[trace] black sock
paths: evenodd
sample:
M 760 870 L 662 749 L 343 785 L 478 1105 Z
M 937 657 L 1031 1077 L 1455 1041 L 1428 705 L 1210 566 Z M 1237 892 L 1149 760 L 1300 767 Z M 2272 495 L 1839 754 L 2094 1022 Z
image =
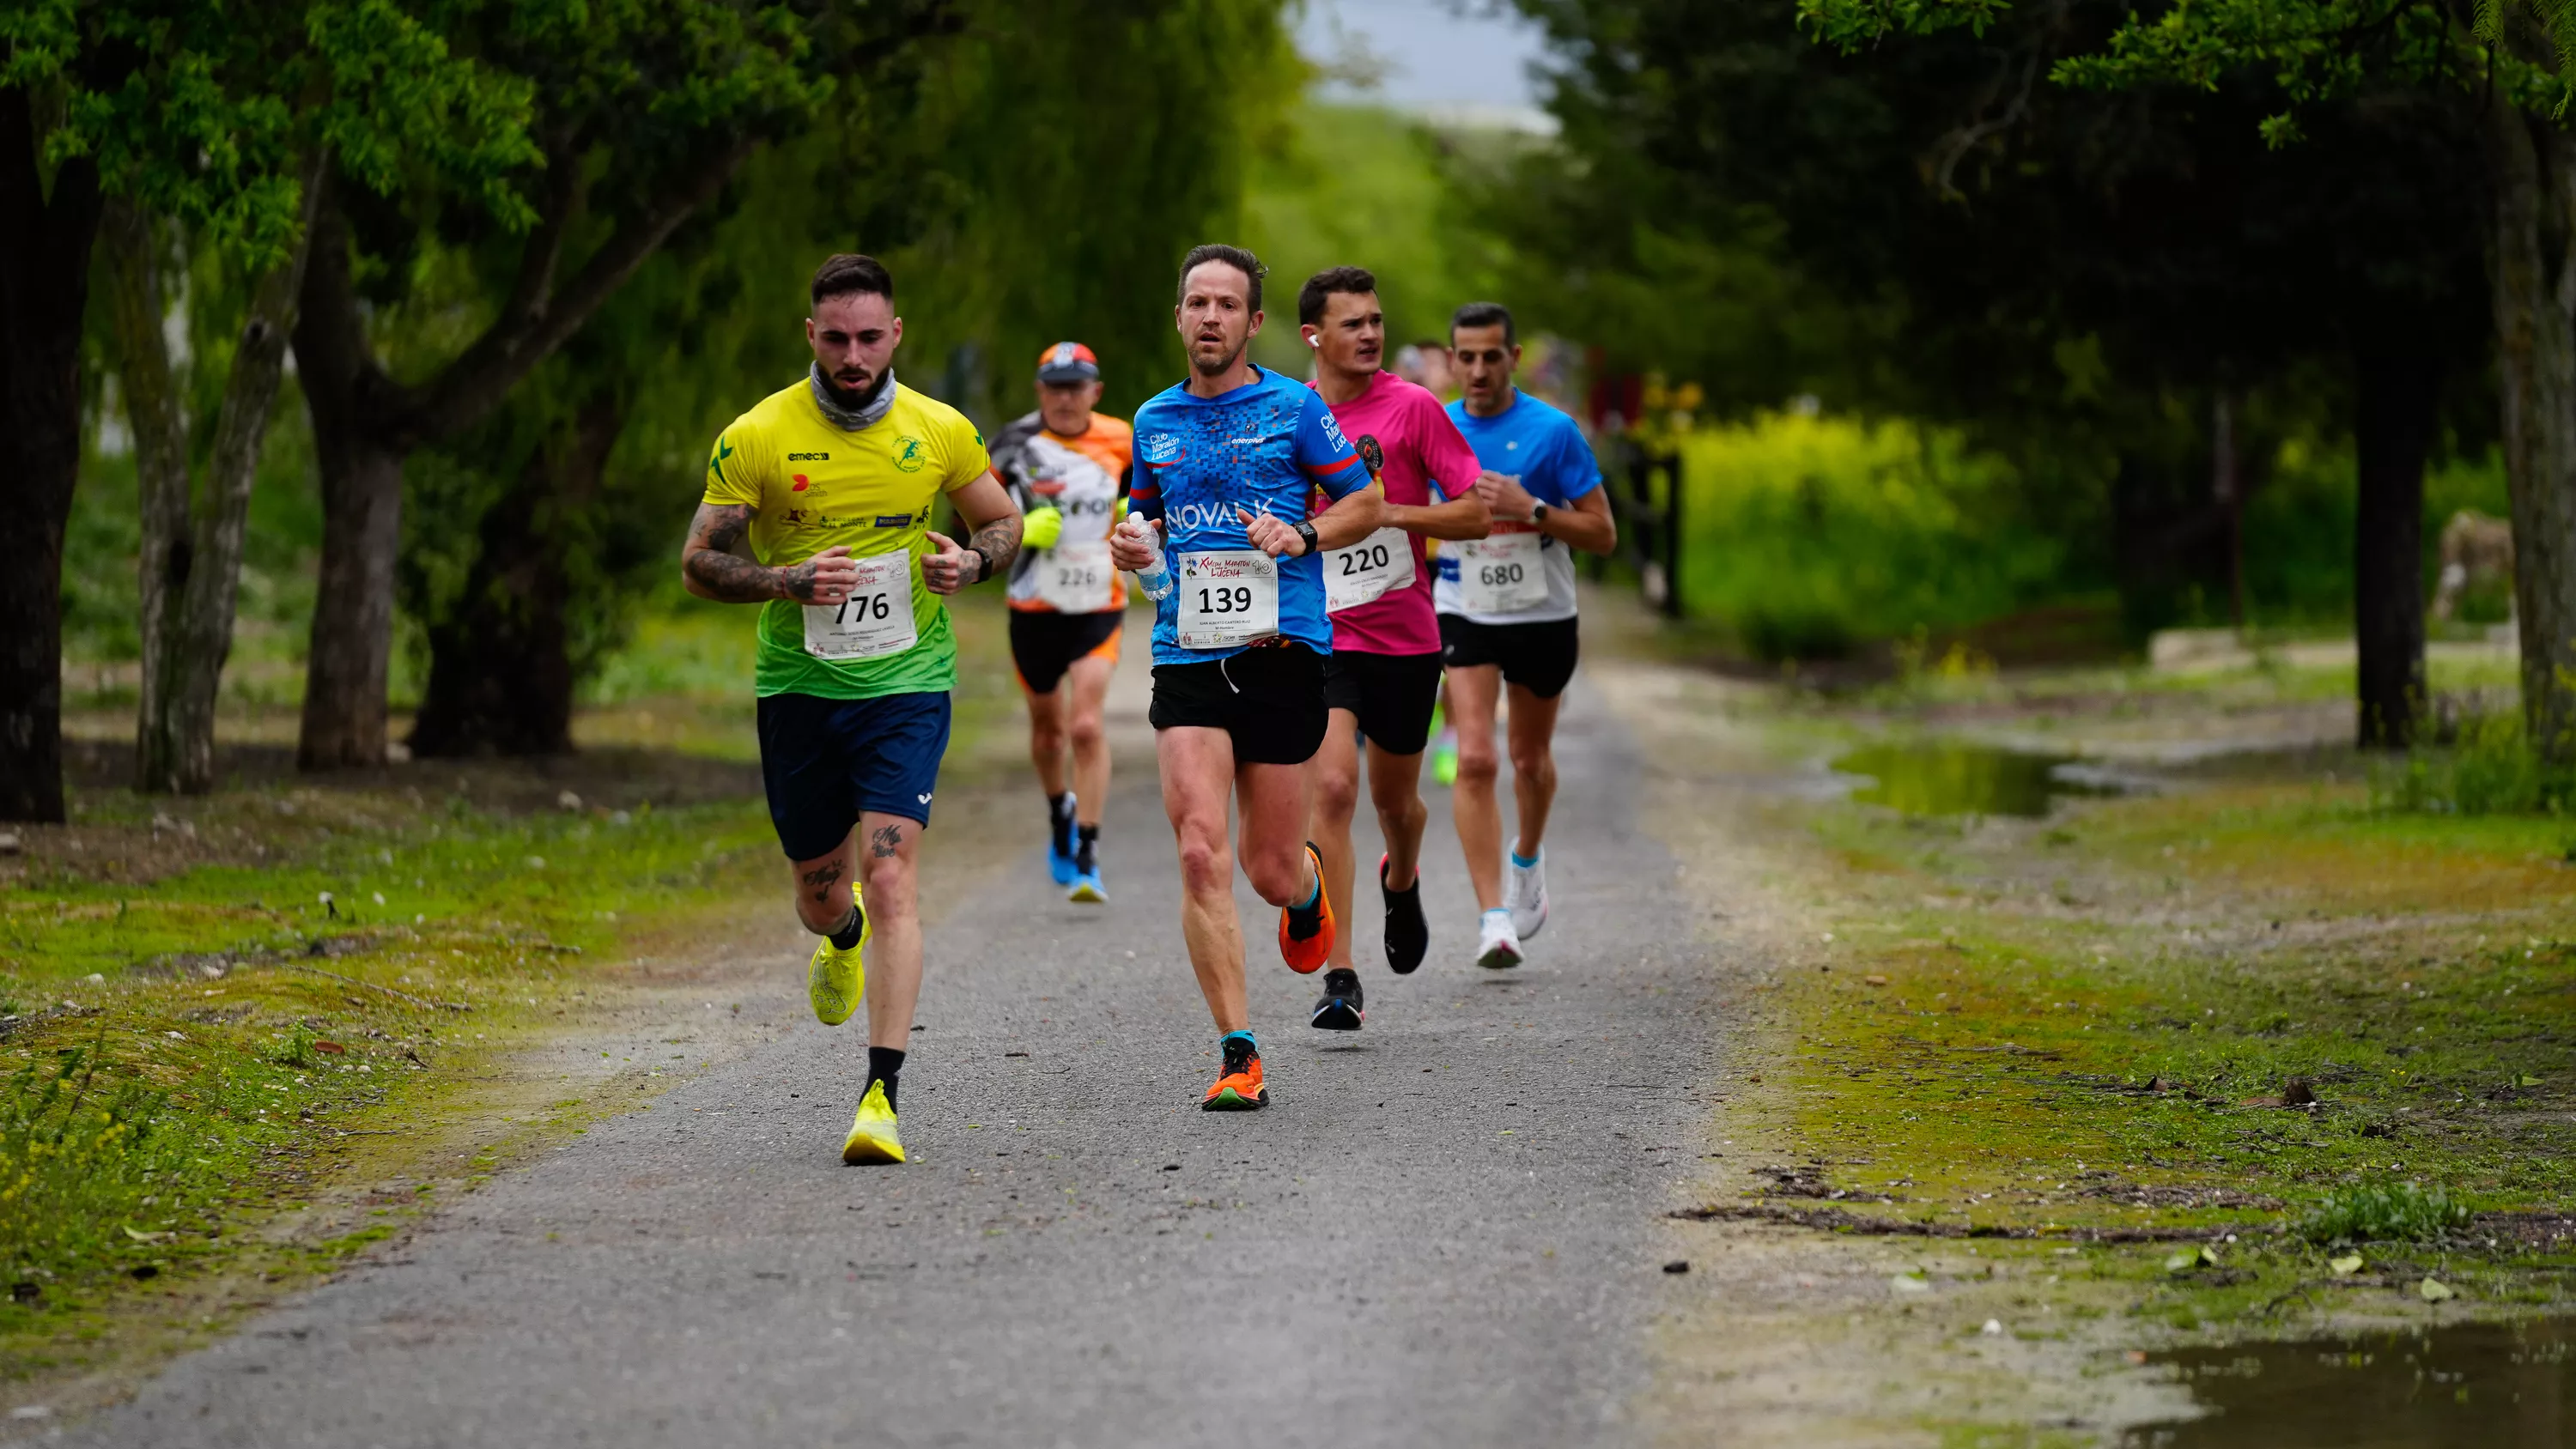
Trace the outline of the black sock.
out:
M 860 945 L 865 929 L 865 916 L 855 896 L 849 913 L 840 926 L 826 933 L 836 950 L 845 951 L 855 949 Z
M 869 1049 L 869 1083 L 883 1082 L 888 1109 L 897 1111 L 896 1100 L 899 1074 L 907 1053 L 903 1050 L 878 1047 L 871 1045 Z
M 1068 792 L 1050 796 L 1048 801 L 1051 841 L 1055 854 L 1068 857 L 1073 851 L 1073 833 L 1076 802 L 1073 793 Z
M 1096 853 L 1100 830 L 1097 824 L 1077 826 L 1075 857 L 1078 869 L 1086 874 L 1096 869 Z

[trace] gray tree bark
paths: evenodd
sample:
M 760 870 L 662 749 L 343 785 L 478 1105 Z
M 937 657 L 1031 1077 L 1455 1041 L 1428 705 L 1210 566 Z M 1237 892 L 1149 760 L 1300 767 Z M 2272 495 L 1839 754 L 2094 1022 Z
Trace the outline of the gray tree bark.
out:
M 215 424 L 201 506 L 192 496 L 188 427 L 167 354 L 155 227 L 139 207 L 120 201 L 111 208 L 108 240 L 116 252 L 114 324 L 143 483 L 142 524 L 143 677 L 135 789 L 203 794 L 215 784 L 214 741 L 216 705 L 235 620 L 247 510 L 276 397 L 314 217 L 319 166 L 305 167 L 304 224 L 290 255 L 255 278 Z
M 2496 321 L 2503 446 L 2515 546 L 2523 702 L 2530 739 L 2543 756 L 2559 763 L 2576 761 L 2576 244 L 2576 144 L 2546 117 L 2528 116 L 2499 84 L 2490 103 L 2488 139 L 2496 208 L 2491 280 Z

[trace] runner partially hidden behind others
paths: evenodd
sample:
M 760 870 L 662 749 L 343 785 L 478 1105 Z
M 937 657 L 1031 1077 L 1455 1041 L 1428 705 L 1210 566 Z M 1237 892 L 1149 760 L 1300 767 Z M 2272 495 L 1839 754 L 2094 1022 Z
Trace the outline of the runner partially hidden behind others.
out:
M 1407 975 L 1420 965 L 1430 940 L 1417 871 L 1428 812 L 1418 782 L 1442 678 L 1441 641 L 1423 539 L 1480 540 L 1489 532 L 1487 507 L 1477 492 L 1480 462 L 1431 392 L 1382 368 L 1386 325 L 1371 272 L 1343 265 L 1309 278 L 1298 296 L 1301 331 L 1317 357 L 1316 387 L 1382 487 L 1388 523 L 1356 544 L 1324 554 L 1327 606 L 1333 625 L 1333 650 L 1324 663 L 1329 727 L 1313 763 L 1314 811 L 1310 832 L 1322 859 L 1328 897 L 1349 905 L 1357 878 L 1351 832 L 1363 769 L 1386 849 L 1375 869 L 1383 909 L 1385 957 L 1392 972 Z M 1365 1019 L 1363 990 L 1346 927 L 1336 939 L 1310 1024 L 1321 1030 L 1358 1030 Z
M 1188 380 L 1150 399 L 1137 416 L 1133 515 L 1113 533 L 1113 559 L 1158 600 L 1151 713 L 1166 809 L 1175 834 L 1183 887 L 1182 930 L 1194 971 L 1219 1032 L 1220 1073 L 1201 1100 L 1204 1110 L 1252 1110 L 1269 1102 L 1261 1060 L 1248 1020 L 1242 932 L 1233 897 L 1234 854 L 1227 847 L 1229 802 L 1240 815 L 1239 850 L 1244 874 L 1264 900 L 1280 908 L 1279 949 L 1293 970 L 1310 973 L 1325 964 L 1337 932 L 1313 847 L 1303 842 L 1308 806 L 1304 768 L 1325 733 L 1324 657 L 1332 649 L 1320 555 L 1370 535 L 1383 521 L 1379 494 L 1321 398 L 1293 380 L 1250 364 L 1244 354 L 1262 319 L 1261 263 L 1244 249 L 1206 244 L 1184 258 L 1175 320 L 1191 362 Z
M 1047 799 L 1050 871 L 1074 902 L 1106 901 L 1098 856 L 1101 811 L 1108 794 L 1110 762 L 1102 724 L 1105 695 L 1119 653 L 1125 602 L 1125 581 L 1110 561 L 1108 533 L 1124 512 L 1132 433 L 1127 423 L 1094 411 L 1103 387 L 1094 352 L 1077 342 L 1060 342 L 1041 355 L 1036 377 L 1038 409 L 1001 428 L 992 447 L 993 464 L 1024 512 L 1023 552 L 1009 582 L 1010 644 L 1029 712 L 1032 761 Z M 1071 789 L 1065 780 L 1068 745 L 1072 762 Z
M 791 870 L 798 918 L 820 939 L 809 966 L 809 999 L 819 1020 L 838 1026 L 865 1000 L 868 1018 L 868 1078 L 842 1154 L 845 1162 L 904 1162 L 896 1100 L 921 978 L 922 940 L 916 905 L 916 861 L 948 735 L 957 655 L 943 596 L 1012 566 L 1022 522 L 973 425 L 952 408 L 897 385 L 890 365 L 902 333 L 888 272 L 871 257 L 843 254 L 828 258 L 813 276 L 806 333 L 814 359 L 807 378 L 763 400 L 725 429 L 708 460 L 705 491 L 682 552 L 683 582 L 699 598 L 760 605 L 755 681 L 760 752 L 770 814 Z M 966 546 L 928 528 L 939 497 L 947 496 L 972 533 Z M 873 934 L 873 983 L 863 976 L 862 950 Z
M 1575 669 L 1578 650 L 1577 603 L 1571 549 L 1607 554 L 1616 546 L 1615 526 L 1594 455 L 1575 422 L 1562 411 L 1517 389 L 1512 378 L 1521 356 L 1511 313 L 1497 303 L 1472 303 L 1457 309 L 1452 322 L 1452 362 L 1464 394 L 1448 411 L 1486 470 L 1478 486 L 1495 523 L 1488 539 L 1443 547 L 1435 593 L 1459 756 L 1452 808 L 1467 868 L 1482 914 L 1476 960 L 1488 969 L 1515 967 L 1549 915 L 1542 839 L 1558 781 L 1551 746 L 1561 696 Z M 1507 732 L 1517 810 L 1518 838 L 1504 870 L 1494 735 L 1498 699 L 1509 692 Z

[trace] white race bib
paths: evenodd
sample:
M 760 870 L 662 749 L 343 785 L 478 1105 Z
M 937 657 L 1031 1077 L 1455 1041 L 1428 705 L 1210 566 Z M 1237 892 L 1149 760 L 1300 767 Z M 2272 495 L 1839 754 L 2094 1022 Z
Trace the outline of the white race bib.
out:
M 911 594 L 912 555 L 906 551 L 857 559 L 857 577 L 849 598 L 837 605 L 804 605 L 805 648 L 814 657 L 830 660 L 850 660 L 880 657 L 908 650 L 918 641 Z
M 1328 613 L 1336 613 L 1374 601 L 1389 592 L 1414 585 L 1416 577 L 1409 535 L 1401 528 L 1387 527 L 1377 530 L 1356 545 L 1326 551 L 1323 559 Z
M 1512 532 L 1455 544 L 1462 604 L 1466 612 L 1478 614 L 1508 614 L 1538 609 L 1548 603 L 1549 591 L 1541 556 L 1542 536 L 1535 532 Z
M 1107 539 L 1060 542 L 1039 554 L 1034 563 L 1037 597 L 1055 610 L 1066 613 L 1102 612 L 1110 606 L 1113 566 Z
M 1184 552 L 1174 573 L 1178 597 L 1176 642 L 1189 649 L 1229 648 L 1252 643 L 1278 633 L 1278 574 L 1276 561 L 1261 550 Z

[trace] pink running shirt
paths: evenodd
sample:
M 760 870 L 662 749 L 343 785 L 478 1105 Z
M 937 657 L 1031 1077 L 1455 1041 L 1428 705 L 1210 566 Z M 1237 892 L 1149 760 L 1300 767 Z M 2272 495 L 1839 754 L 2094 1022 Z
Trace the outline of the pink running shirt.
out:
M 1433 393 L 1381 369 L 1361 396 L 1330 408 L 1343 433 L 1380 475 L 1389 503 L 1420 507 L 1463 496 L 1478 480 L 1483 465 Z M 1438 654 L 1442 646 L 1432 599 L 1433 572 L 1421 535 L 1406 534 L 1414 561 L 1414 583 L 1368 603 L 1333 614 L 1333 649 L 1385 655 Z

